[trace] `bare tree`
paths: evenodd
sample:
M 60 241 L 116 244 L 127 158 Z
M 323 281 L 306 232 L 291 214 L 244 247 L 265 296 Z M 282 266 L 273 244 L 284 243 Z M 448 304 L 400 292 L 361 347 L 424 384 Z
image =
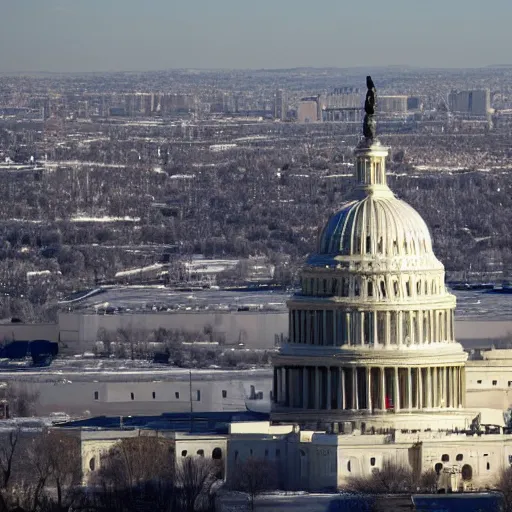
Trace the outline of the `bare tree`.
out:
M 235 490 L 239 490 L 245 492 L 249 495 L 251 510 L 254 510 L 255 499 L 258 495 L 271 490 L 275 490 L 278 486 L 278 478 L 277 467 L 275 463 L 263 458 L 250 457 L 244 461 L 237 464 L 233 477 L 232 486 Z
M 10 414 L 16 417 L 29 417 L 34 415 L 36 410 L 36 405 L 39 399 L 39 392 L 32 392 L 25 388 L 25 387 L 9 383 L 3 391 L 3 395 L 8 403 Z
M 181 499 L 181 503 L 183 512 L 195 512 L 198 499 L 201 495 L 205 496 L 209 496 L 209 491 L 211 486 L 216 479 L 216 475 L 219 468 L 215 461 L 201 457 L 187 457 L 177 465 L 176 472 L 176 486 L 180 489 Z
M 512 466 L 510 466 L 503 470 L 502 470 L 498 478 L 496 486 L 501 492 L 503 495 L 504 504 L 504 508 L 503 512 L 512 512 Z
M 79 439 L 69 434 L 53 430 L 48 430 L 43 433 L 41 438 L 34 439 L 28 450 L 28 459 L 35 478 L 35 486 L 33 490 L 33 508 L 36 509 L 49 501 L 53 501 L 53 510 L 61 512 L 68 511 L 76 497 L 76 486 L 80 485 L 81 475 L 80 461 L 81 457 Z
M 349 491 L 359 493 L 405 493 L 410 492 L 413 488 L 413 474 L 410 468 L 403 465 L 400 465 L 388 460 L 384 460 L 382 468 L 376 469 L 370 476 L 354 477 L 349 479 L 346 489 Z
M 169 440 L 152 435 L 140 435 L 133 438 L 125 438 L 118 443 L 102 458 L 101 467 L 96 476 L 96 480 L 102 481 L 114 487 L 130 489 L 142 482 L 162 480 L 172 480 L 174 476 L 174 466 L 173 445 Z

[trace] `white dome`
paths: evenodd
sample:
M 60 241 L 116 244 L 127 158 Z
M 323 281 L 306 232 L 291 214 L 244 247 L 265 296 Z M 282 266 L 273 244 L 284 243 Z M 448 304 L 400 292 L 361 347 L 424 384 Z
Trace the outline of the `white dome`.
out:
M 320 236 L 318 248 L 318 255 L 367 256 L 395 257 L 412 256 L 422 257 L 433 252 L 431 238 L 427 225 L 418 213 L 409 205 L 393 196 L 368 195 L 362 200 L 350 201 L 345 204 L 340 211 L 331 216 Z

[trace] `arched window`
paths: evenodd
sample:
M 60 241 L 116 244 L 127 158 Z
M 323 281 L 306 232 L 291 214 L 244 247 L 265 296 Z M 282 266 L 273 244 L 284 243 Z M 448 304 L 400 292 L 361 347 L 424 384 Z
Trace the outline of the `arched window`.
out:
M 188 450 L 182 450 L 181 455 L 183 456 L 181 457 L 186 457 L 188 452 L 186 451 Z
M 465 481 L 469 481 L 471 480 L 473 475 L 472 472 L 472 468 L 470 465 L 466 464 L 462 467 L 461 471 L 461 475 L 463 480 Z
M 449 462 L 450 458 L 448 454 L 443 454 L 441 458 L 441 461 L 444 462 Z
M 347 463 L 347 471 L 350 472 L 351 472 L 351 463 L 350 459 Z
M 212 454 L 212 459 L 214 460 L 218 460 L 222 459 L 222 452 L 221 448 L 217 447 L 213 449 Z
M 439 475 L 443 467 L 443 464 L 439 463 L 437 463 L 434 468 L 437 475 Z
M 92 457 L 89 461 L 89 467 L 90 471 L 94 471 L 96 466 L 96 464 L 95 457 Z
M 204 451 L 203 449 L 199 449 L 198 451 L 197 449 L 197 455 L 201 457 L 204 457 Z

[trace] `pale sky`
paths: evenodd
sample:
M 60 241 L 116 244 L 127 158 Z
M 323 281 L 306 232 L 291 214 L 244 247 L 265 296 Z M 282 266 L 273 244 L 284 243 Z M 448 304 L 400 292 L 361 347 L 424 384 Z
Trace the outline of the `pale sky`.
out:
M 35 71 L 86 71 L 159 70 L 174 68 L 285 68 L 306 66 L 323 67 L 410 65 L 425 67 L 473 67 L 512 63 L 512 0 L 237 0 L 0 0 L 0 72 Z

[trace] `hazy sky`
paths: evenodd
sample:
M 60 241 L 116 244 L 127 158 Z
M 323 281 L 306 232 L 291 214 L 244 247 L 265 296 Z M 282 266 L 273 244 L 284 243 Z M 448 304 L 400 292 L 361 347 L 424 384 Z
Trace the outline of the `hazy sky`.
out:
M 471 67 L 512 63 L 511 0 L 171 0 L 0 0 L 0 72 L 19 71 L 70 71 L 153 70 L 175 68 L 284 68 L 300 66 L 370 66 L 403 64 L 434 67 Z

